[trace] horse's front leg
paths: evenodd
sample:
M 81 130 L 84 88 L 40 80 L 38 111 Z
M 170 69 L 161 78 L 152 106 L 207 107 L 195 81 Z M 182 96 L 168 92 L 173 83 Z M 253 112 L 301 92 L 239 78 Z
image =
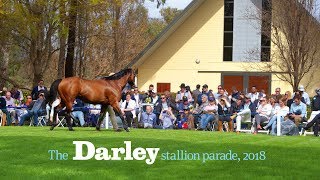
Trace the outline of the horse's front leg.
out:
M 103 105 L 102 104 L 101 109 L 98 121 L 96 125 L 96 130 L 100 131 L 100 127 L 102 122 L 105 117 L 107 108 L 107 105 Z M 107 121 L 106 123 L 108 123 Z
M 127 122 L 123 116 L 120 108 L 118 102 L 115 103 L 111 104 L 110 104 L 113 108 L 117 116 L 118 115 L 121 119 L 123 124 L 123 127 L 128 133 L 129 131 Z
M 66 118 L 67 124 L 69 131 L 74 131 L 73 126 L 72 128 L 71 117 L 71 111 L 68 110 L 66 114 Z

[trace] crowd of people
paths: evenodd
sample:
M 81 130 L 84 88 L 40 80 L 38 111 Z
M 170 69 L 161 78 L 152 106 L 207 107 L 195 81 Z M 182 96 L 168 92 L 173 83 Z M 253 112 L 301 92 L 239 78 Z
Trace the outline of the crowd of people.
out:
M 306 130 L 314 126 L 314 136 L 318 136 L 320 117 L 320 89 L 316 89 L 316 94 L 311 101 L 303 86 L 299 86 L 298 91 L 291 94 L 290 90 L 282 94 L 280 88 L 276 88 L 273 94 L 268 95 L 262 90 L 258 91 L 257 87 L 252 86 L 250 93 L 245 93 L 238 91 L 234 86 L 230 94 L 220 84 L 217 88 L 217 92 L 211 91 L 206 83 L 202 87 L 198 84 L 195 90 L 191 91 L 190 87 L 182 83 L 178 92 L 174 94 L 168 91 L 161 94 L 157 94 L 152 83 L 146 92 L 140 92 L 138 88 L 125 88 L 123 92 L 123 97 L 120 103 L 120 109 L 127 122 L 129 127 L 138 128 L 210 130 L 236 132 L 240 131 L 243 121 L 249 118 L 253 127 L 253 133 L 256 134 L 260 130 L 266 130 L 270 129 L 271 134 L 276 134 L 276 127 L 277 121 L 291 123 L 297 127 Z M 38 126 L 38 117 L 48 115 L 48 108 L 45 103 L 45 94 L 48 90 L 43 84 L 45 83 L 41 80 L 31 93 L 24 98 L 22 91 L 15 87 L 10 91 L 4 88 L 0 98 L 0 108 L 6 119 L 6 125 L 23 125 L 27 119 L 33 118 L 33 125 Z M 100 105 L 88 104 L 83 103 L 80 99 L 76 99 L 73 108 L 72 116 L 79 126 L 86 126 L 90 125 L 95 126 L 100 115 Z M 307 121 L 307 106 L 310 106 L 312 112 L 311 117 Z M 307 122 L 305 126 L 301 126 L 302 122 Z

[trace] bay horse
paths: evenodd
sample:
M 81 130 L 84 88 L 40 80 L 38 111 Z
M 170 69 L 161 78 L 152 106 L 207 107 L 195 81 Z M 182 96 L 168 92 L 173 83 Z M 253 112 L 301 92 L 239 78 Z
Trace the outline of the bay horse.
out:
M 107 109 L 109 105 L 111 105 L 116 114 L 121 118 L 123 125 L 124 129 L 129 133 L 129 129 L 120 109 L 119 102 L 121 98 L 121 92 L 128 82 L 132 86 L 134 86 L 135 75 L 134 70 L 130 69 L 124 69 L 117 73 L 110 76 L 100 78 L 100 79 L 91 80 L 83 79 L 79 77 L 70 77 L 62 79 L 58 79 L 53 82 L 51 86 L 49 94 L 47 100 L 50 105 L 54 102 L 58 102 L 53 109 L 53 121 L 50 130 L 53 130 L 56 125 L 57 112 L 61 110 L 66 106 L 66 119 L 69 131 L 73 131 L 71 123 L 71 113 L 74 101 L 77 98 L 81 99 L 84 102 L 92 104 L 101 104 L 101 110 L 99 119 L 96 125 L 96 130 L 100 131 L 100 125 L 106 114 Z M 61 101 L 54 101 L 58 98 Z

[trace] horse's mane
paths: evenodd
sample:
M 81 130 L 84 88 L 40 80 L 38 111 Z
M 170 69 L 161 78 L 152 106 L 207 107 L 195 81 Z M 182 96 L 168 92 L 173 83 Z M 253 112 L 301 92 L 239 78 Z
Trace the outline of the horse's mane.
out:
M 124 69 L 110 76 L 106 76 L 100 78 L 102 79 L 107 80 L 117 80 L 130 73 L 132 73 L 132 69 L 130 68 L 126 69 Z

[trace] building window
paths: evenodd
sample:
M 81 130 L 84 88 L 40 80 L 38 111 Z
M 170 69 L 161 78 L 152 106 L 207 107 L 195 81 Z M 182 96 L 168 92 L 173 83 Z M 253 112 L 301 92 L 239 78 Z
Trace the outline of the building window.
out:
M 169 83 L 157 83 L 157 93 L 165 93 L 163 92 L 167 91 L 171 92 L 171 84 Z
M 232 61 L 233 45 L 233 24 L 234 6 L 234 1 L 232 0 L 225 0 L 224 3 L 224 40 L 223 57 L 223 61 Z
M 270 56 L 271 38 L 270 40 L 271 34 L 271 18 L 270 18 L 272 14 L 271 13 L 271 0 L 262 0 L 262 18 L 261 33 L 261 61 L 264 62 L 269 62 L 270 60 Z

